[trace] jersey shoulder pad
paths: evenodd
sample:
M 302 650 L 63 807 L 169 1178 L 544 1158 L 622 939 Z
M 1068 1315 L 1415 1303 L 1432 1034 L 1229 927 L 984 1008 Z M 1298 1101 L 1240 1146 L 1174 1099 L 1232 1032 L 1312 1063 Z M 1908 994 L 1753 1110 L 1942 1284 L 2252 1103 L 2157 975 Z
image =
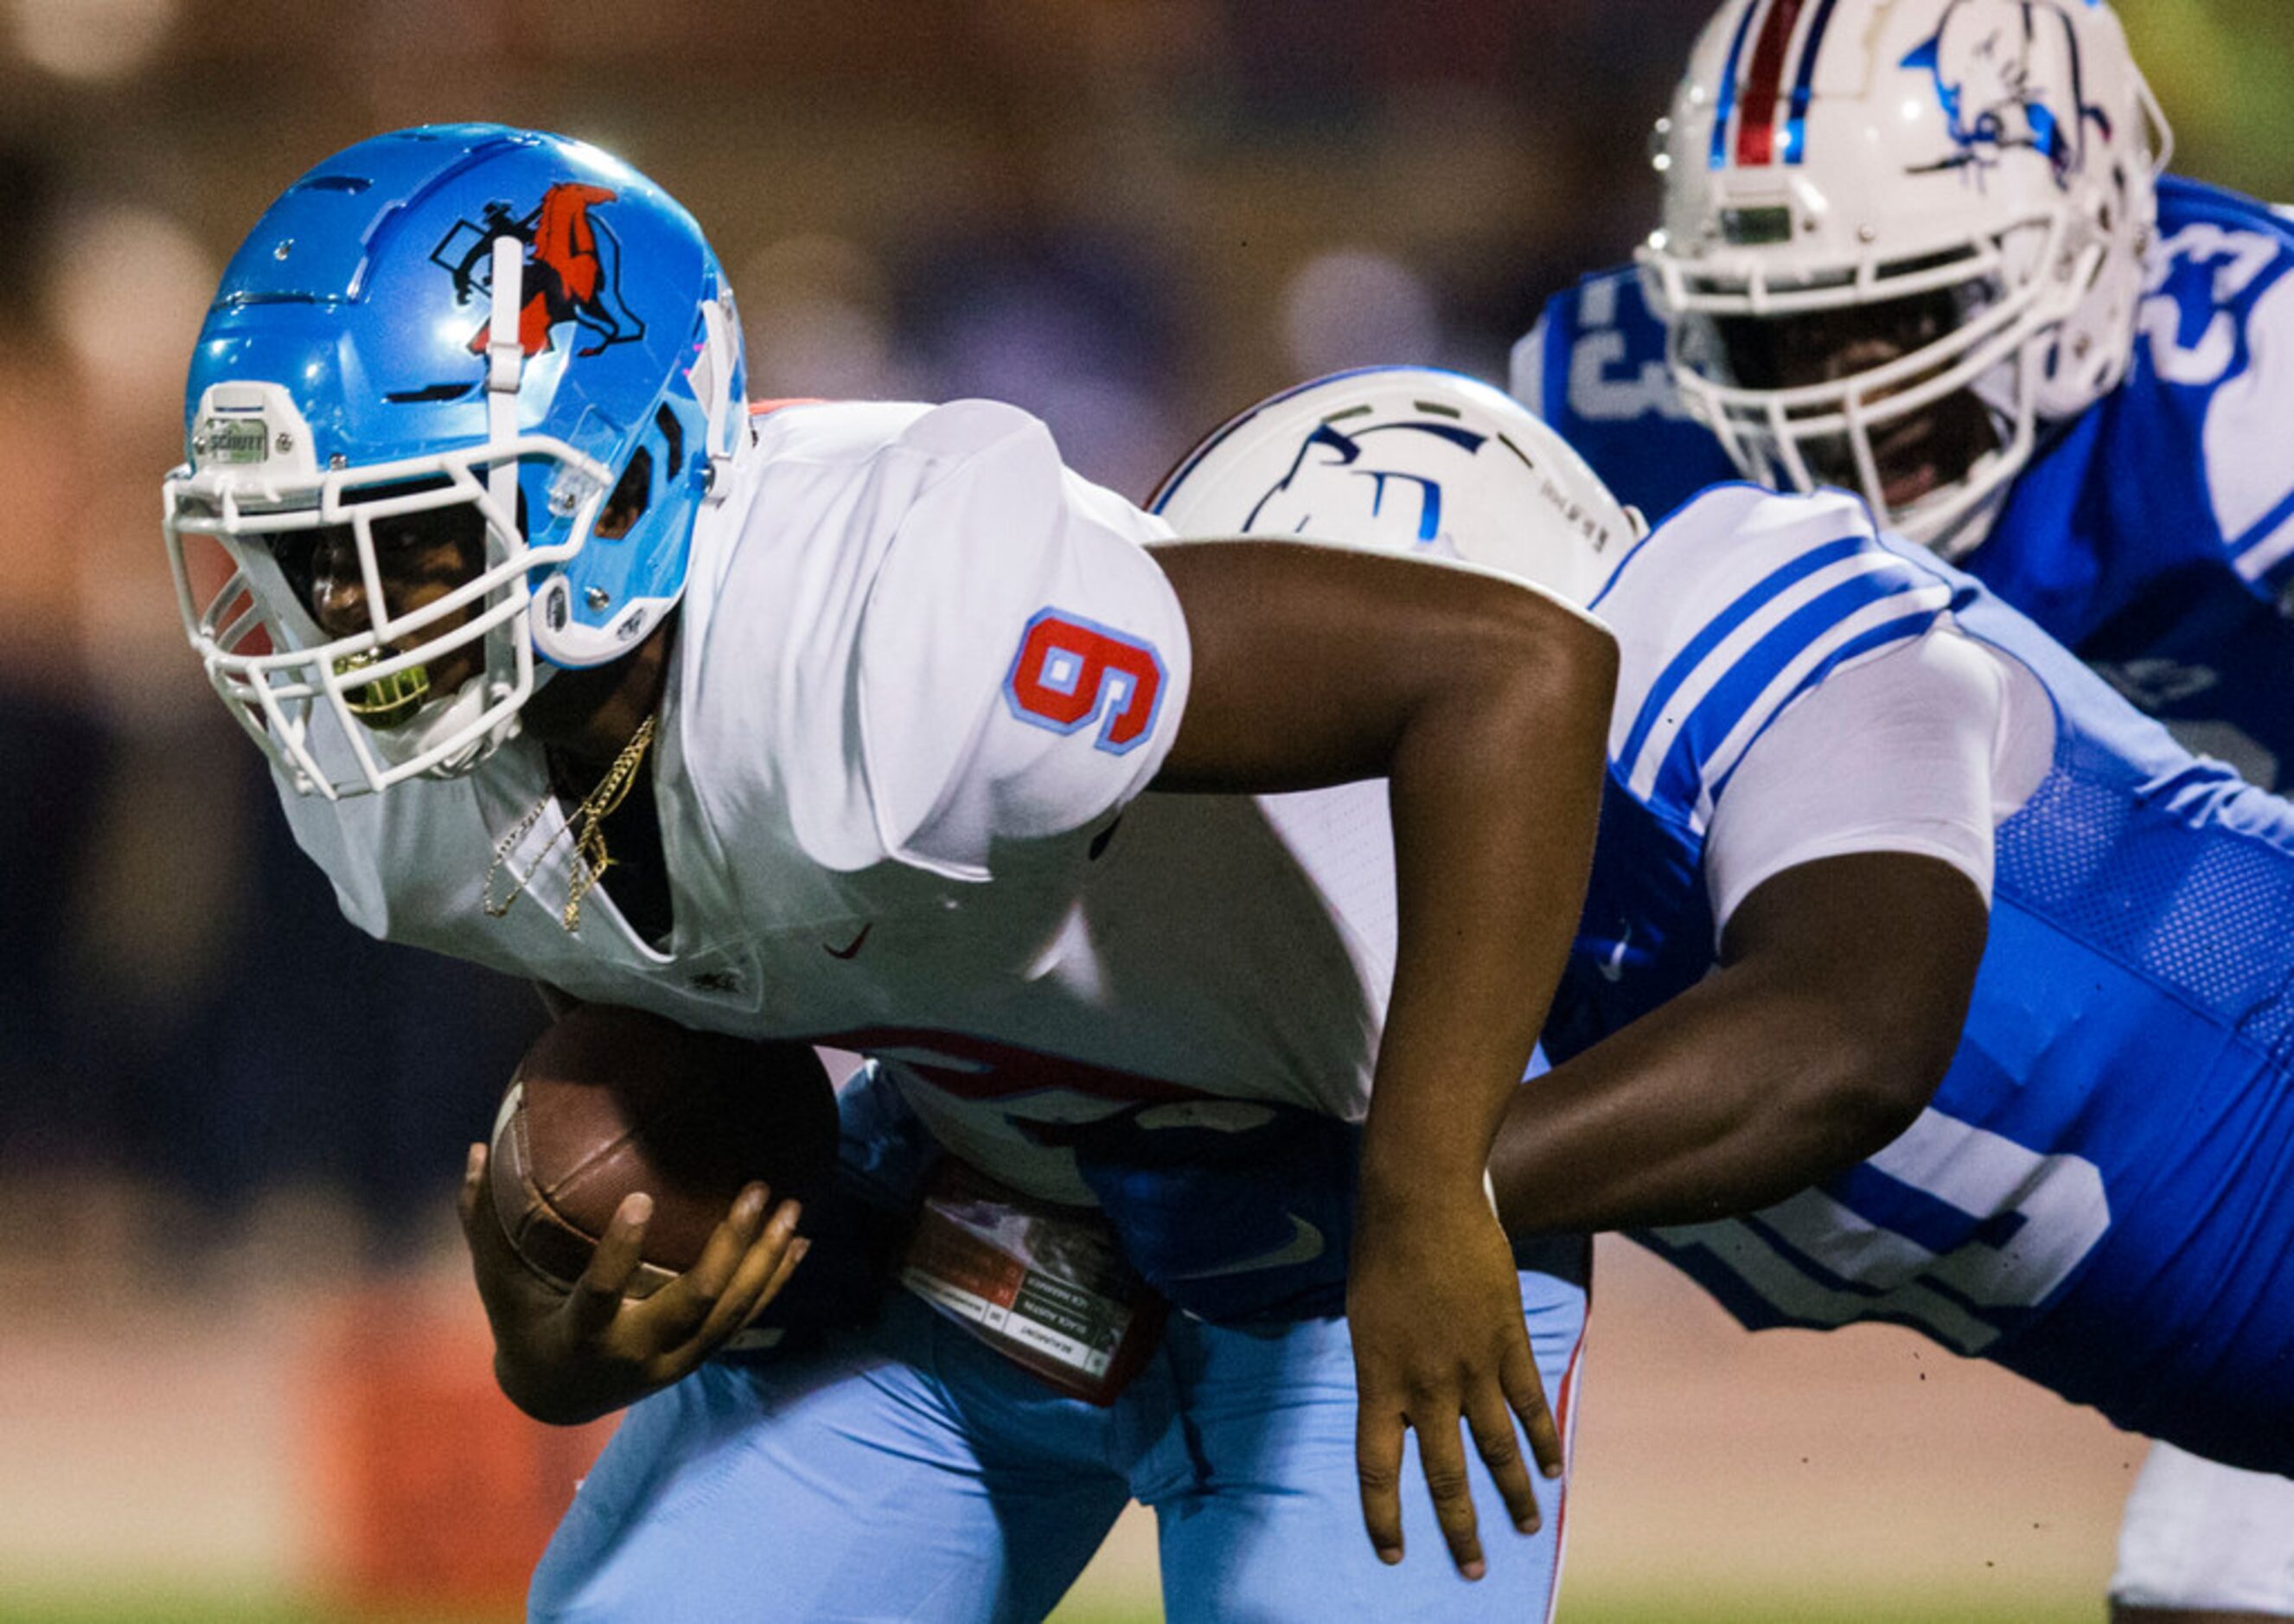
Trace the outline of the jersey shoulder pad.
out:
M 889 855 L 962 879 L 986 877 L 994 845 L 1070 834 L 1121 807 L 1153 777 L 1175 737 L 1189 676 L 1189 642 L 1175 592 L 1142 544 L 1168 536 L 1161 523 L 1064 468 L 1047 428 L 1029 414 L 988 402 L 963 402 L 928 415 L 910 433 L 914 443 L 973 446 L 901 517 L 862 614 L 853 696 L 874 820 Z
M 1045 425 L 1019 409 L 983 401 L 935 406 L 826 405 L 778 411 L 761 423 L 755 480 L 725 528 L 697 528 L 682 639 L 687 738 L 696 779 L 743 828 L 763 809 L 807 863 L 844 873 L 893 861 L 964 878 L 984 877 L 988 845 L 1054 830 L 1127 793 L 1138 766 L 1151 773 L 1171 730 L 1184 688 L 1184 639 L 1174 594 L 1138 543 L 1163 534 L 1159 524 L 1066 471 Z M 1167 680 L 1135 681 L 1136 706 L 1118 707 L 1138 739 L 1115 783 L 1016 752 L 995 718 L 1029 616 L 1072 603 L 1072 614 L 1105 624 L 1129 614 L 1147 622 Z M 1110 705 L 1103 670 L 1053 663 L 1052 680 L 1072 675 L 1076 691 L 1059 699 L 1096 715 Z
M 1604 328 L 1615 325 L 1621 287 L 1630 283 L 1629 295 L 1638 300 L 1637 275 L 1631 267 L 1615 267 L 1590 273 L 1547 298 L 1531 330 L 1516 341 L 1509 354 L 1509 392 L 1533 412 L 1559 428 L 1567 407 L 1568 356 L 1583 324 Z
M 2257 358 L 2247 339 L 2257 329 L 2287 329 L 2294 319 L 2275 307 L 2270 297 L 2294 268 L 2294 223 L 2280 212 L 2233 192 L 2171 178 L 2162 185 L 2156 239 L 2146 260 L 2144 294 L 2137 316 L 2138 350 L 2160 384 L 2205 391 L 2248 371 Z
M 1534 331 L 1544 335 L 1534 361 L 1538 375 L 1535 386 L 1550 420 L 1560 423 L 1554 412 L 1596 422 L 1628 420 L 1650 415 L 1685 416 L 1665 371 L 1666 329 L 1645 302 L 1638 271 L 1628 265 L 1589 274 L 1548 300 Z M 1533 357 L 1517 347 L 1513 376 L 1518 386 Z
M 1738 483 L 1712 488 L 1672 515 L 1637 546 L 1591 608 L 1617 632 L 1622 660 L 1610 742 L 1613 771 L 1629 794 L 1661 814 L 1699 832 L 1743 753 L 1794 700 L 1836 671 L 1925 634 L 1953 602 L 1955 587 L 1946 576 L 1881 545 L 1864 504 L 1838 492 L 1790 497 Z
M 752 407 L 751 426 L 759 442 L 761 461 L 855 462 L 874 459 L 934 407 L 917 403 L 891 402 L 799 401 L 776 404 L 767 411 Z
M 1057 453 L 1047 428 L 1029 412 L 1003 402 L 969 399 L 937 404 L 903 402 L 793 402 L 752 417 L 766 462 L 780 473 L 814 464 L 839 468 L 854 489 L 871 488 L 913 495 L 1007 439 L 1035 448 L 1056 462 Z
M 2226 227 L 2249 229 L 2294 243 L 2294 207 L 2271 204 L 2230 188 L 2176 175 L 2167 175 L 2159 180 L 2157 230 L 2162 240 L 2190 224 L 2205 222 Z

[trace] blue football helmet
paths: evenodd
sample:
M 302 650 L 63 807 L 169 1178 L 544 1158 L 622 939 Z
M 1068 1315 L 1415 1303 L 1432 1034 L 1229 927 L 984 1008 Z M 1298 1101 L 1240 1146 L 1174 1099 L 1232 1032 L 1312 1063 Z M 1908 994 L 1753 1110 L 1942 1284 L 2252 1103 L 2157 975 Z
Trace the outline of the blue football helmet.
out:
M 692 216 L 658 186 L 605 152 L 558 135 L 475 124 L 410 129 L 363 141 L 311 169 L 271 206 L 230 263 L 197 344 L 186 389 L 187 461 L 166 480 L 166 526 L 180 603 L 193 646 L 227 705 L 298 790 L 334 796 L 467 771 L 517 731 L 519 710 L 553 669 L 598 666 L 628 651 L 672 609 L 684 588 L 696 517 L 725 496 L 745 431 L 745 371 L 737 313 L 719 262 Z M 375 536 L 425 523 L 462 526 L 473 573 L 431 602 L 387 601 Z M 368 624 L 346 634 L 321 627 L 309 600 L 313 548 L 354 545 Z M 432 674 L 447 657 L 470 677 L 433 692 Z

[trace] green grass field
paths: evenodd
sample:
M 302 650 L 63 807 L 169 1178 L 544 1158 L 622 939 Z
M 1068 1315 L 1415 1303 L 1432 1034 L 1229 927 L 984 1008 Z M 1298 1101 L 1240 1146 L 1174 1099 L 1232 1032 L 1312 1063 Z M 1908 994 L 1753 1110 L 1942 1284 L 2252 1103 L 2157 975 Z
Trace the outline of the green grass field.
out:
M 1651 1595 L 1565 1600 L 1560 1624 L 2097 1624 L 2102 1612 L 2098 1602 L 2036 1602 L 2027 1597 L 1938 1599 L 1832 1595 L 1722 1597 Z M 258 1596 L 138 1590 L 101 1595 L 14 1590 L 0 1593 L 0 1624 L 505 1624 L 505 1615 L 351 1612 Z M 1098 1606 L 1061 1608 L 1051 1624 L 1156 1624 L 1159 1612 Z
M 2029 1599 L 1960 1601 L 1834 1595 L 1826 1596 L 1777 1596 L 1770 1599 L 1640 1596 L 1631 1598 L 1565 1600 L 1559 1611 L 1560 1624 L 2100 1624 L 2104 1613 L 2100 1601 L 2036 1603 Z
M 1715 1598 L 1704 1596 L 1646 1595 L 1629 1597 L 1565 1599 L 1558 1613 L 1559 1624 L 2099 1624 L 2103 1612 L 2099 1602 L 2035 1603 L 2030 1599 L 1934 1601 L 1922 1603 L 1896 1597 L 1832 1595 Z M 1161 1615 L 1152 1612 L 1063 1609 L 1054 1614 L 1050 1624 L 1155 1624 Z

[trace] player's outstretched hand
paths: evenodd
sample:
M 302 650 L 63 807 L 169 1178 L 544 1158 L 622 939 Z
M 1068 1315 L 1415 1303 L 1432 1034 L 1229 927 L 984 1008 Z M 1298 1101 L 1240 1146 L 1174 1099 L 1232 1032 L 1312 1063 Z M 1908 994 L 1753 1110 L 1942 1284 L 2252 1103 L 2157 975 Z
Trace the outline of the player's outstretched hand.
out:
M 727 1339 L 746 1326 L 777 1295 L 810 1245 L 794 1233 L 801 1209 L 793 1199 L 769 1205 L 769 1190 L 760 1182 L 745 1187 L 712 1234 L 694 1267 L 643 1299 L 623 1294 L 639 1264 L 653 1202 L 641 1193 L 623 1198 L 583 1274 L 569 1293 L 555 1290 L 517 1255 L 487 1195 L 487 1147 L 472 1145 L 458 1206 L 479 1291 L 494 1335 L 496 1375 L 505 1393 L 527 1414 L 551 1424 L 574 1424 L 609 1413 L 688 1375 Z
M 1355 1236 L 1347 1299 L 1358 1383 L 1357 1452 L 1364 1525 L 1380 1560 L 1395 1563 L 1403 1557 L 1400 1484 L 1406 1432 L 1416 1429 L 1423 1473 L 1453 1562 L 1467 1579 L 1480 1579 L 1485 1570 L 1460 1427 L 1463 1420 L 1517 1526 L 1525 1534 L 1537 1531 L 1541 1517 L 1519 1437 L 1525 1432 L 1536 1461 L 1550 1478 L 1562 1470 L 1561 1440 L 1546 1400 L 1525 1327 L 1511 1250 L 1477 1187 L 1458 1211 L 1446 1212 L 1422 1201 L 1382 1214 L 1366 1208 Z

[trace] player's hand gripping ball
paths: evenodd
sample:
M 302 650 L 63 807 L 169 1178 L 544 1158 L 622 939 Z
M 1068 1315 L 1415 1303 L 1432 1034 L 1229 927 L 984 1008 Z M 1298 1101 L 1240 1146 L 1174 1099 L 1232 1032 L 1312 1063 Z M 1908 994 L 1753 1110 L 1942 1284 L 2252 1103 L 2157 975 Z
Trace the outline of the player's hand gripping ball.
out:
M 557 1021 L 525 1053 L 500 1104 L 488 1160 L 492 1198 L 504 1231 L 522 1260 L 561 1290 L 579 1278 L 622 1198 L 640 1190 L 654 1199 L 639 1267 L 626 1290 L 630 1297 L 648 1294 L 697 1262 L 708 1236 L 747 1183 L 763 1181 L 776 1202 L 793 1197 L 809 1205 L 826 1191 L 836 1157 L 837 1116 L 834 1088 L 814 1050 L 800 1043 L 761 1042 L 692 1031 L 642 1011 L 585 1004 Z

